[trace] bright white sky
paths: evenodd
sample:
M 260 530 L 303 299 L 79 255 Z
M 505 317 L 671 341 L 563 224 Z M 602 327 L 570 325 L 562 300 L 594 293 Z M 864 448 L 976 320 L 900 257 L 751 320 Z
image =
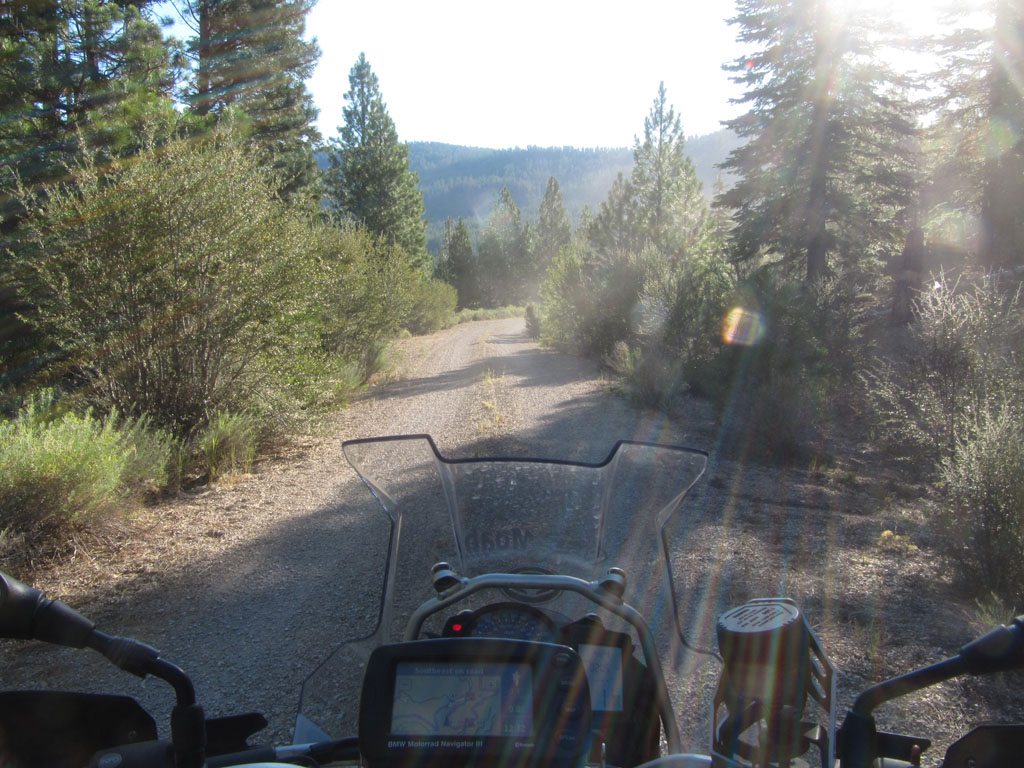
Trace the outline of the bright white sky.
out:
M 501 4 L 484 0 L 319 0 L 307 19 L 307 36 L 317 38 L 323 54 L 308 86 L 320 111 L 318 126 L 325 139 L 336 136 L 349 83 L 348 75 L 360 52 L 365 52 L 402 141 L 434 141 L 493 148 L 537 146 L 632 147 L 662 80 L 687 136 L 707 135 L 743 110 L 729 101 L 742 95 L 721 66 L 748 52 L 735 41 L 738 29 L 725 21 L 735 14 L 734 0 L 524 0 Z M 933 33 L 941 28 L 939 7 L 976 7 L 982 0 L 833 0 L 837 7 L 887 8 L 912 33 L 924 30 Z M 172 32 L 185 39 L 193 34 L 180 24 Z M 172 15 L 172 0 L 165 0 L 161 12 Z
M 509 4 L 472 0 L 435 1 L 373 0 L 357 3 L 340 0 L 320 0 L 307 19 L 307 33 L 317 38 L 323 54 L 314 76 L 307 84 L 320 111 L 318 126 L 325 139 L 338 135 L 350 69 L 362 51 L 379 79 L 381 93 L 402 141 L 435 141 L 493 148 L 537 146 L 631 147 L 662 81 L 689 137 L 719 130 L 721 121 L 740 113 L 728 100 L 741 94 L 720 67 L 742 53 L 735 42 L 736 30 L 724 21 L 734 12 L 733 0 L 634 0 L 614 3 L 603 0 L 520 0 Z

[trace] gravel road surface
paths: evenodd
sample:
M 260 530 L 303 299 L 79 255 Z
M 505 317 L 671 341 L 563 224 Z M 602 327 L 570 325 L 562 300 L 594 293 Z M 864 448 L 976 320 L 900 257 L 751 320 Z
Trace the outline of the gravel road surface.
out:
M 302 681 L 335 643 L 373 627 L 387 532 L 373 500 L 341 455 L 341 440 L 389 434 L 429 433 L 446 456 L 528 455 L 599 462 L 619 438 L 674 443 L 709 449 L 712 464 L 688 506 L 686 529 L 671 547 L 683 619 L 711 643 L 716 613 L 755 597 L 785 593 L 801 603 L 839 670 L 839 707 L 848 707 L 857 691 L 878 680 L 951 655 L 979 631 L 970 623 L 971 597 L 958 594 L 940 560 L 927 553 L 927 528 L 919 500 L 893 495 L 892 469 L 851 453 L 842 473 L 812 459 L 810 466 L 765 466 L 749 459 L 742 441 L 722 451 L 708 405 L 694 400 L 671 419 L 639 411 L 613 392 L 593 362 L 542 349 L 526 336 L 522 318 L 464 324 L 433 335 L 402 340 L 396 347 L 397 374 L 328 420 L 318 435 L 258 463 L 255 473 L 184 493 L 174 500 L 140 511 L 130 525 L 84 542 L 67 561 L 34 574 L 35 585 L 79 608 L 106 632 L 145 640 L 191 674 L 208 715 L 261 711 L 272 723 L 263 740 L 289 740 Z M 137 682 L 90 653 L 12 642 L 0 643 L 0 687 L 77 689 L 132 694 L 152 712 L 165 733 L 172 695 L 162 681 Z M 985 683 L 951 683 L 888 706 L 880 727 L 930 735 L 935 745 L 924 763 L 935 764 L 946 744 L 978 721 L 1020 719 L 1024 701 L 1019 675 Z M 880 533 L 893 530 L 916 546 L 882 547 Z
M 262 463 L 252 475 L 189 492 L 144 514 L 138 533 L 102 551 L 85 550 L 67 567 L 36 584 L 78 607 L 106 632 L 145 640 L 193 676 L 199 699 L 211 716 L 251 710 L 263 712 L 271 722 L 272 739 L 289 739 L 301 682 L 334 643 L 374 624 L 385 535 L 372 499 L 340 454 L 343 439 L 389 434 L 429 433 L 446 456 L 527 455 L 600 461 L 618 439 L 686 440 L 661 417 L 645 416 L 610 391 L 594 362 L 542 349 L 527 337 L 522 318 L 465 323 L 432 336 L 407 339 L 397 344 L 397 381 L 372 388 L 330 422 L 326 434 L 286 457 Z M 125 693 L 138 697 L 162 724 L 172 702 L 167 688 L 161 681 L 138 682 L 90 654 L 35 644 L 4 645 L 1 686 L 64 688 Z

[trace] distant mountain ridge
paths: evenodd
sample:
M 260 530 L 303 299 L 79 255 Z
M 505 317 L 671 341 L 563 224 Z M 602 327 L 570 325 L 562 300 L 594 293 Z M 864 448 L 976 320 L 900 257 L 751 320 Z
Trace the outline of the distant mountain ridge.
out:
M 575 226 L 584 207 L 588 206 L 596 215 L 618 173 L 630 176 L 633 162 L 633 148 L 580 149 L 571 147 L 530 147 L 500 150 L 430 142 L 409 142 L 410 169 L 418 174 L 428 222 L 428 248 L 432 254 L 438 254 L 445 220 L 463 217 L 476 243 L 488 216 L 503 187 L 508 188 L 525 221 L 535 222 L 550 176 L 556 177 L 570 221 Z M 711 198 L 716 180 L 721 173 L 714 165 L 725 160 L 729 152 L 740 143 L 730 130 L 724 129 L 712 134 L 686 139 L 686 149 L 704 186 L 705 197 Z M 320 168 L 327 166 L 326 154 L 319 153 Z
M 596 213 L 618 174 L 629 176 L 633 162 L 633 148 L 580 149 L 571 147 L 530 147 L 498 150 L 430 142 L 409 142 L 410 169 L 418 174 L 428 222 L 428 248 L 434 255 L 438 252 L 445 219 L 463 217 L 476 242 L 490 211 L 502 188 L 507 186 L 525 221 L 535 221 L 549 178 L 553 175 L 558 181 L 564 204 L 574 226 L 586 205 Z M 687 138 L 686 149 L 704 185 L 705 195 L 710 199 L 715 182 L 721 172 L 715 168 L 739 142 L 731 131 L 724 129 L 708 136 Z
M 605 197 L 618 172 L 629 174 L 632 163 L 632 151 L 628 149 L 601 149 L 583 150 L 570 147 L 492 150 L 436 143 L 409 143 L 410 170 L 418 173 L 428 220 L 443 222 L 446 218 L 485 219 L 503 187 L 507 187 L 525 219 L 535 219 L 550 176 L 558 179 L 565 206 L 571 218 L 576 219 L 585 205 L 595 208 Z

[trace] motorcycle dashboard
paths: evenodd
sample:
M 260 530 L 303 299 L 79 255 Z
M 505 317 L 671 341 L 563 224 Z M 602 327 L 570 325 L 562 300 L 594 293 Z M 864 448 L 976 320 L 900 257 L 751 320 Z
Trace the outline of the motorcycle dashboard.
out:
M 366 765 L 372 768 L 399 768 L 445 766 L 452 768 L 490 763 L 515 764 L 528 768 L 567 768 L 578 765 L 588 749 L 591 720 L 588 683 L 581 660 L 570 648 L 553 644 L 488 638 L 424 640 L 380 646 L 373 651 L 367 664 L 359 710 L 359 746 Z
M 447 619 L 442 636 L 446 639 L 462 638 L 537 642 L 571 648 L 576 653 L 587 678 L 595 744 L 603 743 L 608 747 L 606 757 L 615 765 L 636 766 L 657 756 L 659 735 L 656 697 L 650 672 L 634 654 L 634 644 L 630 635 L 607 628 L 599 615 L 591 614 L 575 621 L 553 616 L 533 605 L 516 602 L 497 602 L 471 610 L 463 610 Z M 599 749 L 591 758 L 601 761 Z
M 623 708 L 623 695 L 624 677 L 628 659 L 632 657 L 633 645 L 629 635 L 607 629 L 598 615 L 592 614 L 578 621 L 560 624 L 542 610 L 534 606 L 515 602 L 499 602 L 473 610 L 464 610 L 447 619 L 442 635 L 443 638 L 469 637 L 516 640 L 557 644 L 571 647 L 582 659 L 590 685 L 593 711 L 621 712 Z
M 481 637 L 556 643 L 559 639 L 559 628 L 555 621 L 541 610 L 529 605 L 512 602 L 501 602 L 492 604 L 473 610 L 465 610 L 449 618 L 445 625 L 442 636 L 447 638 L 464 637 Z

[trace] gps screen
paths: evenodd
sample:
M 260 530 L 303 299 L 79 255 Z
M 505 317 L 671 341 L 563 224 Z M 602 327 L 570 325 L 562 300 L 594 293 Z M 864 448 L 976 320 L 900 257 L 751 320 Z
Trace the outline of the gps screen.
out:
M 430 736 L 529 737 L 533 727 L 532 707 L 533 693 L 532 669 L 528 663 L 492 663 L 432 662 L 400 662 L 396 664 L 394 694 L 391 713 L 390 734 L 397 736 Z

